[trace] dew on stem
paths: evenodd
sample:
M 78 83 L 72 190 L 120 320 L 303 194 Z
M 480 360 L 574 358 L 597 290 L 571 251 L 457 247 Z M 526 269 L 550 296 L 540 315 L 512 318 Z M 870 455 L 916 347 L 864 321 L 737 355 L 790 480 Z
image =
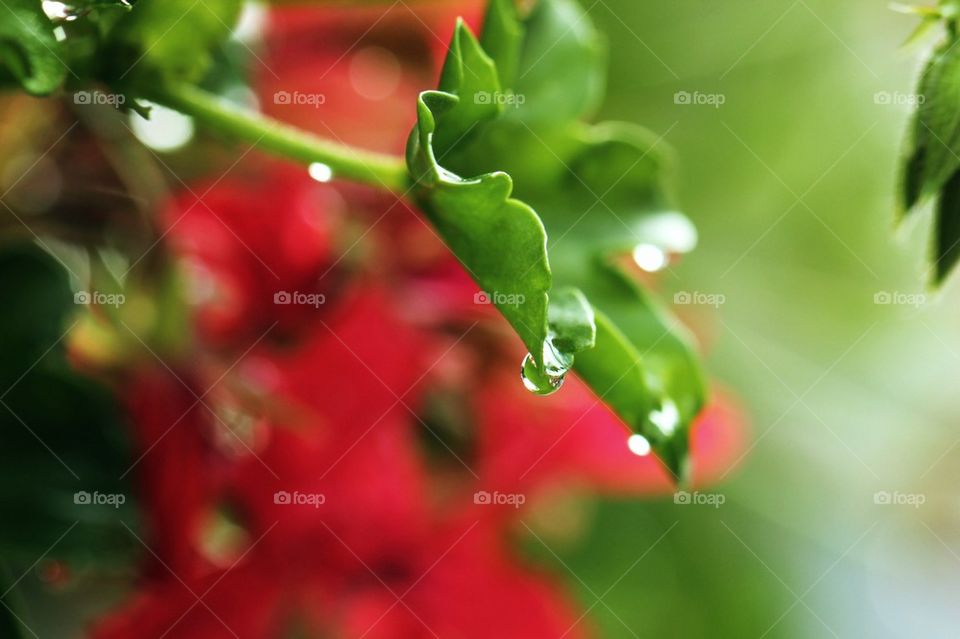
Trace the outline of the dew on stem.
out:
M 627 444 L 630 451 L 634 454 L 641 457 L 649 455 L 652 449 L 650 442 L 642 435 L 638 434 L 633 434 L 628 439 Z
M 319 182 L 323 183 L 330 182 L 333 178 L 333 169 L 328 165 L 321 162 L 314 162 L 309 165 L 308 170 L 310 177 Z

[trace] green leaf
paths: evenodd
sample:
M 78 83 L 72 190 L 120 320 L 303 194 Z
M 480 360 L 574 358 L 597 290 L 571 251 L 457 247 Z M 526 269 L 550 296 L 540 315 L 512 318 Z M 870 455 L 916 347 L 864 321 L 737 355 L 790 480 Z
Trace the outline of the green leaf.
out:
M 688 332 L 616 264 L 615 259 L 639 244 L 651 244 L 669 252 L 687 252 L 696 242 L 693 226 L 672 208 L 661 181 L 670 161 L 653 134 L 631 124 L 613 123 L 589 126 L 577 121 L 560 122 L 542 115 L 536 106 L 564 94 L 572 105 L 566 113 L 577 114 L 589 111 L 580 97 L 602 87 L 588 79 L 602 77 L 602 45 L 579 6 L 567 0 L 541 2 L 526 23 L 528 32 L 552 34 L 553 39 L 525 43 L 520 68 L 552 69 L 555 77 L 568 81 L 566 93 L 554 86 L 516 89 L 526 100 L 477 136 L 488 142 L 481 153 L 472 153 L 472 162 L 515 159 L 508 169 L 518 181 L 517 195 L 540 210 L 549 238 L 555 285 L 574 285 L 586 293 L 598 314 L 597 349 L 577 356 L 576 370 L 634 430 L 645 436 L 674 473 L 683 475 L 689 424 L 703 407 L 706 383 Z M 675 424 L 665 422 L 663 413 L 675 410 L 680 420 Z M 575 59 L 580 61 L 583 73 L 565 73 Z M 598 353 L 603 351 L 605 360 L 598 363 Z M 564 29 L 560 15 L 571 25 Z
M 506 173 L 489 173 L 473 179 L 463 179 L 443 169 L 436 160 L 431 143 L 438 115 L 456 105 L 459 99 L 451 94 L 426 92 L 422 95 L 418 104 L 419 126 L 408 147 L 408 161 L 417 180 L 418 197 L 425 211 L 444 240 L 517 331 L 532 354 L 541 352 L 547 337 L 547 294 L 551 281 L 545 246 L 545 232 L 539 219 L 530 207 L 509 197 L 512 190 L 512 181 Z
M 910 147 L 901 170 L 902 209 L 898 211 L 898 218 L 905 217 L 930 198 L 936 196 L 935 224 L 933 246 L 931 253 L 933 280 L 938 284 L 942 282 L 960 259 L 960 250 L 957 245 L 960 234 L 960 108 L 960 42 L 955 35 L 943 42 L 934 53 L 921 74 L 917 91 L 924 99 L 914 117 Z
M 175 81 L 194 82 L 200 79 L 211 63 L 213 50 L 228 38 L 239 17 L 242 7 L 242 0 L 147 0 L 138 3 L 111 28 L 106 49 L 109 53 L 110 63 L 104 73 L 107 79 L 118 83 L 147 84 L 158 81 Z
M 458 100 L 446 102 L 441 110 L 442 126 L 437 129 L 432 140 L 434 151 L 442 156 L 454 146 L 462 143 L 479 122 L 495 117 L 502 109 L 492 97 L 501 91 L 496 69 L 492 61 L 484 52 L 463 21 L 458 19 L 449 53 L 444 64 L 439 84 L 439 92 L 457 96 Z
M 578 374 L 635 431 L 645 436 L 672 472 L 684 475 L 690 421 L 701 411 L 705 394 L 703 374 L 686 332 L 618 264 L 618 260 L 638 244 L 649 243 L 668 251 L 685 252 L 696 239 L 690 223 L 671 208 L 660 178 L 668 161 L 652 134 L 630 124 L 587 125 L 578 120 L 596 104 L 602 89 L 603 46 L 584 12 L 571 0 L 542 0 L 521 26 L 509 1 L 495 0 L 489 6 L 482 42 L 490 49 L 483 51 L 466 28 L 459 24 L 445 67 L 443 93 L 427 92 L 420 97 L 419 120 L 408 148 L 408 162 L 417 184 L 417 198 L 446 241 L 484 289 L 493 277 L 497 285 L 538 294 L 522 310 L 500 307 L 535 357 L 540 342 L 553 346 L 545 352 L 565 365 L 572 363 Z M 496 96 L 482 104 L 463 105 L 470 95 Z M 544 308 L 539 294 L 549 292 L 550 306 Z M 500 75 L 517 78 L 513 88 Z M 550 258 L 543 249 L 548 236 Z
M 960 166 L 960 111 L 957 107 L 960 103 L 960 47 L 948 42 L 935 53 L 921 76 L 917 94 L 925 97 L 918 110 L 914 125 L 912 150 L 906 163 L 904 174 L 904 207 L 907 212 L 928 197 L 937 193 Z
M 510 114 L 528 123 L 565 122 L 592 114 L 602 99 L 605 87 L 606 45 L 587 15 L 575 0 L 546 0 L 537 3 L 524 25 L 525 35 L 516 79 L 512 87 L 515 93 L 524 97 L 523 107 Z M 490 53 L 495 58 L 502 56 L 503 50 Z
M 499 81 L 505 86 L 512 86 L 516 77 L 524 34 L 518 20 L 516 8 L 513 0 L 492 0 L 489 4 L 484 21 L 484 28 L 481 37 L 481 46 L 495 61 Z
M 134 525 L 131 489 L 119 479 L 131 463 L 127 444 L 112 397 L 99 385 L 75 373 L 64 358 L 64 345 L 68 314 L 75 308 L 64 270 L 51 257 L 33 246 L 5 247 L 0 253 L 0 294 L 8 306 L 0 318 L 0 329 L 5 337 L 4 356 L 0 362 L 0 460 L 6 479 L 0 486 L 0 554 L 6 561 L 27 567 L 42 554 L 82 564 L 104 565 L 129 559 L 133 549 L 130 536 L 122 524 Z M 78 504 L 74 494 L 81 492 L 125 495 L 126 503 L 120 506 Z
M 15 78 L 25 91 L 37 96 L 47 95 L 59 88 L 69 72 L 64 62 L 62 49 L 54 34 L 54 26 L 44 13 L 38 0 L 7 0 L 0 4 L 0 67 Z
M 957 171 L 944 187 L 940 196 L 936 210 L 936 221 L 934 254 L 936 278 L 938 283 L 944 279 L 960 259 L 960 171 Z

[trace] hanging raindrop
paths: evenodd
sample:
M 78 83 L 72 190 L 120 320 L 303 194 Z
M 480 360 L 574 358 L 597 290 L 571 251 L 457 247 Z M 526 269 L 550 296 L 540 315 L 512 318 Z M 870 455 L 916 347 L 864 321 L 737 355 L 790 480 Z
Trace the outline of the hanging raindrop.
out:
M 532 355 L 528 353 L 523 361 L 521 369 L 521 378 L 525 387 L 532 393 L 543 396 L 549 395 L 557 391 L 562 385 L 566 375 L 573 363 L 572 357 L 560 353 L 553 344 L 551 339 L 547 339 L 543 346 L 543 370 L 541 371 Z
M 557 391 L 562 385 L 564 380 L 564 374 L 555 375 L 550 373 L 551 368 L 545 365 L 546 372 L 542 372 L 538 367 L 532 355 L 528 353 L 523 361 L 521 369 L 521 378 L 525 388 L 536 395 L 545 396 L 550 395 Z

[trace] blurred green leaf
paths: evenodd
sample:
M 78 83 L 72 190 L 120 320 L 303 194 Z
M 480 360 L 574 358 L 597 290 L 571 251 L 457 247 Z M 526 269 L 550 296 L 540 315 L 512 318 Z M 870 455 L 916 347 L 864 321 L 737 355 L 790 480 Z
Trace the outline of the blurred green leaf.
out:
M 938 280 L 944 279 L 960 259 L 960 170 L 953 176 L 943 188 L 936 211 L 936 240 L 934 250 L 935 270 Z
M 54 27 L 43 11 L 39 0 L 7 0 L 0 4 L 0 66 L 17 80 L 24 90 L 34 95 L 48 95 L 61 86 L 69 70 L 64 62 L 62 49 L 54 34 Z
M 28 630 L 18 619 L 19 614 L 14 612 L 14 608 L 10 604 L 5 602 L 5 605 L 0 605 L 0 636 L 10 639 L 25 639 L 28 635 Z M 1 584 L 5 585 L 4 591 L 6 589 L 6 579 Z
M 5 337 L 4 356 L 0 362 L 0 429 L 3 445 L 0 449 L 0 464 L 5 469 L 6 481 L 0 484 L 0 554 L 9 561 L 34 562 L 41 554 L 74 562 L 103 564 L 125 559 L 132 548 L 131 538 L 122 524 L 134 525 L 131 490 L 119 479 L 129 464 L 127 445 L 112 398 L 104 388 L 74 372 L 65 359 L 63 344 L 74 299 L 61 266 L 35 246 L 5 247 L 0 254 L 0 295 L 8 306 L 0 318 L 0 331 Z M 119 507 L 79 503 L 75 496 L 80 493 L 124 494 L 125 503 Z
M 139 2 L 111 28 L 107 48 L 111 60 L 110 67 L 106 72 L 108 80 L 133 84 L 160 81 L 179 81 L 194 82 L 200 79 L 212 61 L 212 51 L 228 38 L 239 17 L 243 4 L 241 0 L 206 0 L 199 2 L 188 0 L 151 0 Z
M 546 0 L 537 3 L 531 13 L 522 24 L 524 36 L 516 79 L 512 84 L 512 91 L 527 98 L 521 107 L 507 114 L 528 123 L 561 123 L 592 115 L 602 100 L 605 89 L 606 59 L 606 46 L 589 17 L 575 0 Z M 505 15 L 516 14 L 511 1 L 495 0 L 490 5 Z M 504 47 L 488 52 L 497 61 L 507 53 Z
M 917 113 L 913 134 L 913 148 L 907 164 L 904 198 L 905 209 L 909 210 L 925 198 L 937 193 L 960 165 L 960 112 L 957 108 L 960 103 L 960 48 L 951 42 L 940 47 L 924 70 L 918 88 L 918 95 L 924 96 Z
M 960 71 L 960 41 L 952 37 L 939 46 L 926 65 L 920 77 L 917 93 L 924 98 L 915 115 L 910 149 L 902 168 L 902 215 L 906 215 L 932 196 L 936 198 L 936 220 L 932 253 L 934 281 L 940 282 L 946 277 L 960 258 L 957 242 L 960 238 L 960 181 L 957 176 L 960 169 Z

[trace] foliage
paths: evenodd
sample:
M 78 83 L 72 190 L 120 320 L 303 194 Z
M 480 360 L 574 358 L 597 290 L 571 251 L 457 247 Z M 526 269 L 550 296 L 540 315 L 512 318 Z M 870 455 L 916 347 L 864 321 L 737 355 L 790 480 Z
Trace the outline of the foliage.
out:
M 677 225 L 662 184 L 664 158 L 651 134 L 628 124 L 587 125 L 581 121 L 601 97 L 603 46 L 582 10 L 570 0 L 542 1 L 521 24 L 511 1 L 492 1 L 480 45 L 463 23 L 458 24 L 437 90 L 422 94 L 418 107 L 419 123 L 408 148 L 408 161 L 418 184 L 417 198 L 448 244 L 513 325 L 542 371 L 574 365 L 577 372 L 633 429 L 645 436 L 677 475 L 683 472 L 688 424 L 702 408 L 704 389 L 697 361 L 683 331 L 615 260 L 639 244 L 659 244 L 660 238 L 651 235 L 649 222 L 658 215 Z
M 114 403 L 106 389 L 72 370 L 64 356 L 63 342 L 74 301 L 61 266 L 37 247 L 7 246 L 0 253 L 0 296 L 9 305 L 0 322 L 5 341 L 4 356 L 0 365 L 0 430 L 4 444 L 0 451 L 0 461 L 7 479 L 1 485 L 0 515 L 5 523 L 0 532 L 0 552 L 4 558 L 33 561 L 56 543 L 55 556 L 79 563 L 123 561 L 131 539 L 122 525 L 133 525 L 130 488 L 121 479 L 130 464 L 129 453 Z M 76 495 L 124 495 L 125 503 L 116 508 L 107 504 L 90 506 Z M 73 531 L 72 522 L 84 522 Z
M 927 201 L 934 200 L 936 221 L 931 252 L 931 269 L 937 282 L 945 278 L 960 259 L 960 113 L 957 108 L 960 101 L 960 35 L 957 28 L 958 6 L 953 0 L 943 0 L 938 8 L 920 11 L 923 21 L 921 28 L 923 33 L 937 23 L 944 24 L 944 35 L 936 46 L 920 77 L 917 90 L 919 104 L 910 133 L 909 149 L 903 164 L 901 201 L 903 211 L 908 214 Z

